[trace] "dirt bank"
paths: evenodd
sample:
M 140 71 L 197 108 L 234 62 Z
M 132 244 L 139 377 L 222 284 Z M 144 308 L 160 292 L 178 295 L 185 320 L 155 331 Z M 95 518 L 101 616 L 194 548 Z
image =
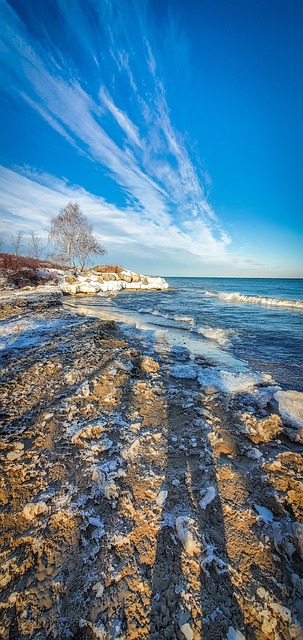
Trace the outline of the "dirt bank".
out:
M 1 323 L 2 356 L 1 457 L 1 610 L 0 637 L 9 640 L 99 639 L 118 640 L 150 639 L 269 640 L 303 638 L 302 627 L 302 506 L 302 446 L 268 403 L 259 404 L 247 393 L 225 395 L 201 389 L 197 380 L 174 376 L 190 358 L 185 349 L 178 353 L 126 339 L 113 323 L 69 314 L 60 307 L 60 298 L 27 300 L 19 296 L 19 302 L 2 302 Z M 200 358 L 196 364 L 202 368 L 208 364 Z

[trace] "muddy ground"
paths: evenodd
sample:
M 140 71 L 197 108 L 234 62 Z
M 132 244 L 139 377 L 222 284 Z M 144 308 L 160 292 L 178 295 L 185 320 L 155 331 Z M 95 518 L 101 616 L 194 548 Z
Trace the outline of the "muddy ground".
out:
M 187 351 L 177 353 L 125 338 L 114 323 L 68 314 L 55 297 L 46 301 L 20 299 L 2 303 L 0 328 L 6 339 L 1 358 L 1 464 L 0 637 L 6 640 L 178 639 L 247 640 L 302 639 L 303 551 L 302 446 L 268 403 L 259 404 L 247 393 L 224 395 L 209 389 L 203 391 L 196 380 L 173 377 L 171 366 L 189 361 Z M 195 361 L 202 368 L 210 365 L 201 358 Z

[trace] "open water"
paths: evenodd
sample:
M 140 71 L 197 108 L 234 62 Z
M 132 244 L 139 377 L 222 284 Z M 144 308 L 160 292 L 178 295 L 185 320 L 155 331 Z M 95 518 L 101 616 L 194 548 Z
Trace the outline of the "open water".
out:
M 303 279 L 177 278 L 166 278 L 171 288 L 167 291 L 153 292 L 123 292 L 114 297 L 96 296 L 92 298 L 77 299 L 77 306 L 91 307 L 91 312 L 101 316 L 112 317 L 125 323 L 130 328 L 146 329 L 146 335 L 177 344 L 186 345 L 193 353 L 203 355 L 231 370 L 240 371 L 245 369 L 256 372 L 268 373 L 282 388 L 303 391 L 302 365 L 303 361 Z

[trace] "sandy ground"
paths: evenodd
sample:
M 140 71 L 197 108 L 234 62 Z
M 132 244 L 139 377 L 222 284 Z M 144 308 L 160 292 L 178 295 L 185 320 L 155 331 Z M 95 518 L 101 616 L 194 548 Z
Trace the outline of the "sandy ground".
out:
M 254 405 L 250 394 L 224 395 L 200 388 L 198 381 L 171 376 L 172 366 L 188 361 L 188 355 L 142 349 L 142 343 L 127 340 L 114 323 L 69 314 L 44 300 L 27 302 L 20 298 L 1 305 L 1 439 L 0 518 L 1 534 L 0 563 L 0 637 L 6 640 L 101 639 L 142 639 L 269 640 L 303 638 L 302 571 L 303 538 L 302 445 L 295 440 L 270 405 Z M 210 364 L 200 358 L 198 364 L 202 367 Z

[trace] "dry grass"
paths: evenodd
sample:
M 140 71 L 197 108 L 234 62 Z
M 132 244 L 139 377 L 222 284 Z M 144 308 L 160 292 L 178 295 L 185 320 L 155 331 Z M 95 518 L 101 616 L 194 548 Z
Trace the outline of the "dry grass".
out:
M 39 269 L 44 269 L 51 268 L 56 269 L 60 266 L 50 261 L 37 259 L 25 256 L 17 256 L 7 253 L 0 253 L 0 274 L 4 276 L 7 284 L 19 288 L 27 286 L 34 286 L 56 282 L 57 280 L 56 276 L 52 274 L 43 274 L 39 273 Z

